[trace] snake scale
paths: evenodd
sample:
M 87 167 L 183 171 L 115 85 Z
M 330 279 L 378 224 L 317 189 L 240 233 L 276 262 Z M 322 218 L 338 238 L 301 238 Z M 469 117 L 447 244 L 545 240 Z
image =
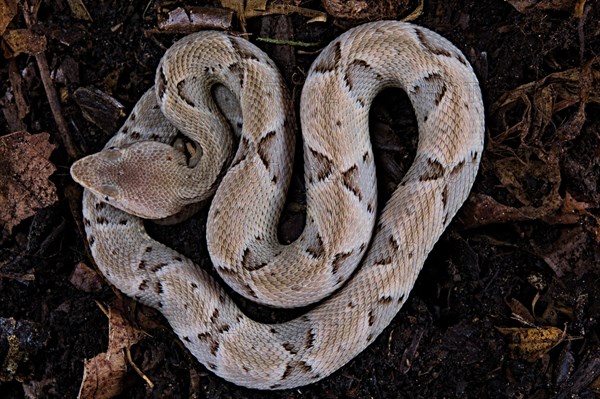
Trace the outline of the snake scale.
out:
M 123 126 L 102 151 L 79 160 L 71 168 L 73 178 L 85 187 L 82 213 L 92 255 L 106 279 L 124 293 L 161 311 L 189 351 L 211 371 L 234 384 L 259 389 L 285 389 L 313 383 L 331 374 L 367 348 L 390 322 L 408 297 L 426 257 L 467 196 L 474 181 L 483 149 L 484 113 L 478 81 L 464 55 L 446 39 L 423 27 L 392 20 L 359 25 L 338 37 L 322 51 L 309 70 L 300 103 L 307 204 L 306 226 L 298 239 L 287 246 L 277 242 L 277 228 L 290 180 L 296 128 L 290 98 L 278 70 L 266 54 L 246 40 L 221 32 L 205 31 L 186 36 L 167 50 L 157 70 L 155 86 L 142 97 Z M 414 162 L 383 209 L 378 213 L 375 169 L 367 119 L 373 98 L 385 87 L 399 87 L 406 92 L 414 108 L 419 130 L 418 147 Z M 147 236 L 141 218 L 160 219 L 174 215 L 213 195 L 207 223 L 207 244 L 214 267 L 228 285 L 247 298 L 270 306 L 295 307 L 323 300 L 304 315 L 282 324 L 263 324 L 246 317 L 213 278 L 186 257 Z M 231 129 L 239 133 L 239 144 L 233 156 L 235 137 Z M 181 146 L 181 135 L 188 141 Z

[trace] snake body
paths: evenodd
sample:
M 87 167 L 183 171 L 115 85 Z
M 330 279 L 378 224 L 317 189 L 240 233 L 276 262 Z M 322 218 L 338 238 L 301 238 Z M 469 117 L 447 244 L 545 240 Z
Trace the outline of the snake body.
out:
M 207 369 L 236 384 L 257 389 L 286 389 L 311 383 L 330 375 L 366 348 L 392 320 L 408 297 L 426 257 L 467 196 L 477 173 L 483 145 L 484 119 L 482 100 L 476 77 L 462 53 L 447 40 L 430 30 L 407 23 L 384 21 L 362 25 L 344 33 L 327 46 L 311 66 L 300 101 L 307 202 L 306 226 L 298 240 L 286 246 L 277 241 L 277 226 L 290 179 L 295 130 L 289 96 L 273 62 L 262 51 L 245 40 L 219 32 L 199 32 L 179 40 L 165 54 L 158 68 L 155 87 L 142 97 L 123 126 L 101 152 L 77 161 L 72 168 L 72 176 L 84 186 L 83 213 L 87 236 L 94 259 L 106 278 L 125 294 L 161 311 L 186 347 Z M 281 324 L 262 324 L 247 317 L 213 279 L 189 259 L 147 236 L 141 217 L 156 219 L 168 217 L 215 193 L 207 221 L 207 242 L 212 262 L 224 281 L 243 296 L 261 303 L 281 307 L 301 306 L 327 298 L 303 316 Z M 419 142 L 414 162 L 377 218 L 374 155 L 368 138 L 368 113 L 373 99 L 383 88 L 400 86 L 412 101 L 419 129 Z M 225 87 L 241 115 L 241 127 L 236 124 L 236 111 L 225 119 L 223 102 L 212 99 L 217 87 Z M 189 154 L 171 145 L 180 131 L 196 144 Z M 241 136 L 236 154 L 230 158 L 235 136 L 227 133 L 231 123 Z

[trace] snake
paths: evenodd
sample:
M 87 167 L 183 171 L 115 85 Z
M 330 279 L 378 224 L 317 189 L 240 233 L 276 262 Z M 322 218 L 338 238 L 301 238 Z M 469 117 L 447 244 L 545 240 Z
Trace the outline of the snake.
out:
M 71 168 L 72 178 L 83 186 L 83 223 L 93 259 L 107 280 L 126 295 L 161 312 L 184 345 L 209 370 L 233 384 L 263 390 L 288 389 L 313 383 L 338 370 L 372 343 L 391 322 L 406 301 L 427 256 L 469 194 L 477 174 L 484 142 L 484 107 L 477 77 L 463 53 L 447 39 L 422 26 L 396 21 L 379 21 L 356 26 L 333 40 L 320 52 L 307 74 L 299 102 L 306 197 L 306 221 L 302 233 L 291 243 L 279 243 L 277 230 L 291 178 L 297 126 L 292 99 L 275 64 L 262 50 L 243 38 L 225 32 L 203 31 L 184 37 L 168 48 L 157 68 L 154 86 L 144 94 L 120 129 L 101 151 L 76 161 Z M 369 111 L 375 96 L 388 86 L 403 89 L 413 106 L 419 133 L 415 159 L 387 202 L 379 210 L 374 155 L 369 135 Z M 196 206 L 210 201 L 205 239 L 212 264 L 222 283 L 182 254 L 149 237 L 143 219 L 164 221 L 187 214 Z M 227 292 L 231 288 L 250 300 L 267 306 L 287 308 L 309 306 L 304 314 L 283 323 L 262 323 L 247 316 Z

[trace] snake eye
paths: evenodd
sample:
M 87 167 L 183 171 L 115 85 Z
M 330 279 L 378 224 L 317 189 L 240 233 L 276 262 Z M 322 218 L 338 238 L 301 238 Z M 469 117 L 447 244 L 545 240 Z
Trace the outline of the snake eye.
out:
M 112 184 L 102 184 L 99 188 L 100 193 L 103 195 L 105 200 L 108 201 L 110 197 L 114 198 L 118 196 L 119 192 L 119 188 Z

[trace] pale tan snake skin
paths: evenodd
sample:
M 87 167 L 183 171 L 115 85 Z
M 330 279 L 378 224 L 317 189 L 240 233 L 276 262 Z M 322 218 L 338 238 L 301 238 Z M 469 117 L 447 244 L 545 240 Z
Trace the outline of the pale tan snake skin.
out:
M 302 94 L 300 110 L 304 156 L 307 203 L 306 225 L 301 237 L 288 246 L 277 242 L 277 226 L 291 174 L 295 129 L 287 89 L 270 58 L 248 41 L 219 32 L 200 32 L 181 39 L 167 51 L 158 68 L 155 89 L 145 94 L 121 129 L 103 151 L 76 162 L 71 175 L 86 188 L 83 203 L 86 232 L 95 261 L 108 280 L 126 294 L 162 312 L 189 351 L 212 372 L 236 384 L 257 389 L 283 389 L 310 384 L 331 374 L 366 348 L 393 319 L 409 295 L 427 255 L 466 198 L 476 176 L 483 146 L 484 112 L 477 79 L 462 53 L 444 38 L 424 28 L 406 23 L 386 21 L 360 25 L 337 38 L 323 50 L 310 69 Z M 304 315 L 283 324 L 261 324 L 247 317 L 212 278 L 187 258 L 147 236 L 140 217 L 164 218 L 193 203 L 208 198 L 218 185 L 208 216 L 207 241 L 212 262 L 226 283 L 249 299 L 279 307 L 301 306 L 330 296 Z M 391 86 L 403 88 L 413 104 L 419 129 L 419 142 L 415 160 L 382 211 L 378 212 L 374 161 L 368 131 L 368 114 L 374 95 Z M 229 165 L 234 136 L 227 132 L 229 123 L 210 94 L 217 82 L 230 90 L 239 103 L 243 121 L 238 149 Z M 178 130 L 197 143 L 198 152 L 189 154 L 171 146 Z

